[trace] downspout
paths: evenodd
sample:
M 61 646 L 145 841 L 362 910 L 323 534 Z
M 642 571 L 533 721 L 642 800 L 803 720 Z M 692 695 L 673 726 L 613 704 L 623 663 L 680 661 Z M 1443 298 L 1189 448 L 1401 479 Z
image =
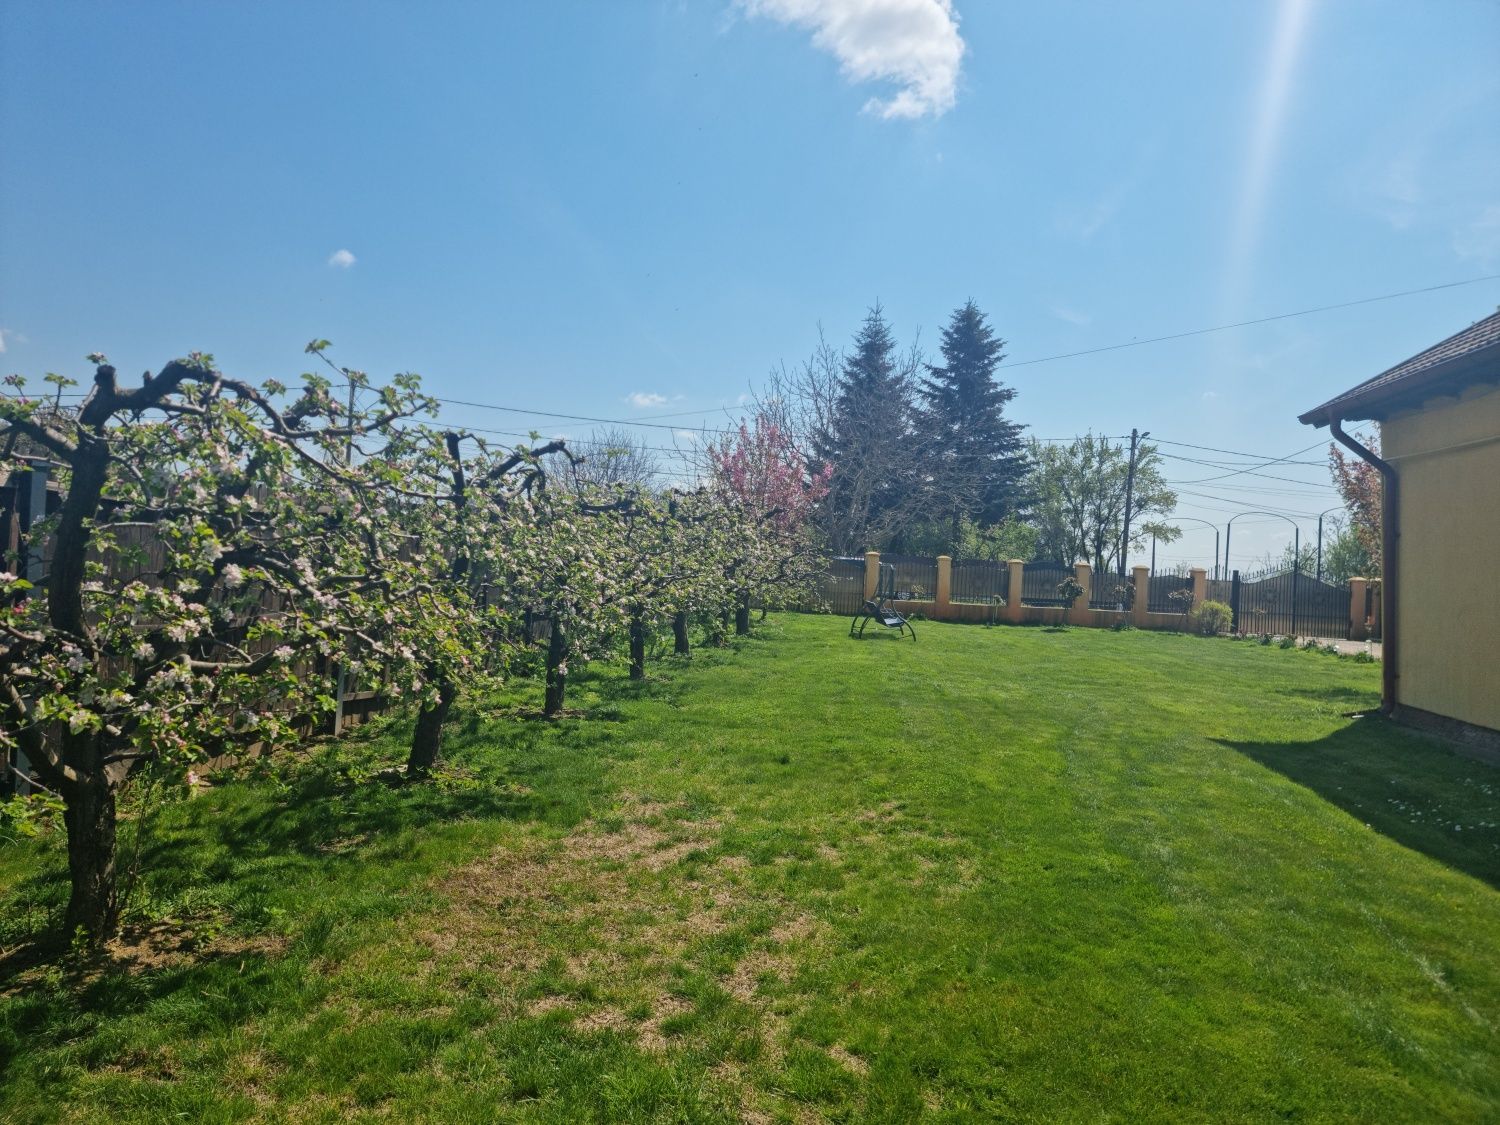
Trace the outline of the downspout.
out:
M 1378 470 L 1382 477 L 1382 569 L 1381 582 L 1382 612 L 1382 663 L 1383 685 L 1382 713 L 1393 716 L 1397 705 L 1397 649 L 1398 631 L 1396 605 L 1398 594 L 1397 586 L 1398 499 L 1398 478 L 1394 467 L 1344 432 L 1339 417 L 1331 416 L 1329 422 L 1332 436 L 1361 459 Z

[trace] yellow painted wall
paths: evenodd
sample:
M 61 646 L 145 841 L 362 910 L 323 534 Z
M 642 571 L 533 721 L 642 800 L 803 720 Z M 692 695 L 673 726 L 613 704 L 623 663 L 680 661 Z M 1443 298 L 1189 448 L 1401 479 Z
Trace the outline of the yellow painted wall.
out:
M 1393 416 L 1382 425 L 1382 454 L 1396 466 L 1400 482 L 1400 540 L 1398 548 L 1397 637 L 1398 703 L 1500 731 L 1500 387 L 1477 388 L 1462 397 L 1433 400 L 1421 410 Z

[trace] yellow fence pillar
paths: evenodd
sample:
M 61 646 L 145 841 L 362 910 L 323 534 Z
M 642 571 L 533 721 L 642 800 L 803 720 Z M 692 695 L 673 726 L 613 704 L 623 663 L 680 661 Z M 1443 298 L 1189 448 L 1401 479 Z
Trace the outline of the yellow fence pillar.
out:
M 1132 608 L 1132 623 L 1138 627 L 1146 627 L 1150 595 L 1150 569 L 1146 566 L 1135 566 L 1133 570 L 1134 597 Z
M 880 564 L 880 553 L 875 551 L 865 552 L 864 599 L 870 600 L 875 598 L 879 586 Z
M 1009 572 L 1005 613 L 1005 620 L 1010 623 L 1020 624 L 1023 619 L 1023 609 L 1022 600 L 1024 584 L 1024 561 L 1016 559 L 1012 559 L 1007 562 Z
M 1207 572 L 1205 568 L 1191 568 L 1190 573 L 1192 584 L 1192 604 L 1195 608 L 1207 599 Z
M 952 557 L 945 555 L 939 555 L 936 560 L 937 568 L 934 615 L 938 619 L 946 620 L 950 617 L 949 609 L 951 597 L 951 577 Z
M 1352 577 L 1350 581 L 1350 604 L 1349 608 L 1350 640 L 1364 640 L 1368 637 L 1366 607 L 1368 580 L 1363 577 Z
M 1070 624 L 1086 625 L 1090 623 L 1089 602 L 1092 590 L 1092 565 L 1083 561 L 1074 565 L 1074 579 L 1081 586 L 1083 591 L 1075 602 L 1071 611 L 1066 615 Z

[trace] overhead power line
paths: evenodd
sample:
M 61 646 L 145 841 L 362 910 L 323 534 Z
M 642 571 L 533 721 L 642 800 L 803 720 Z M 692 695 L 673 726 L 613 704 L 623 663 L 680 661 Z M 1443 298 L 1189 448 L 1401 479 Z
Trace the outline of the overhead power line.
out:
M 1032 365 L 1203 335 L 1347 308 L 1500 279 L 1500 273 L 1453 282 L 1368 297 L 1237 322 L 1113 344 L 1071 352 L 1006 363 L 1001 370 Z
M 1267 460 L 1254 466 L 1238 469 L 1215 476 L 1182 482 L 1186 484 L 1206 483 L 1245 474 L 1293 483 L 1305 483 L 1294 479 L 1258 472 L 1257 470 L 1288 462 L 1293 458 L 1323 444 L 1322 439 L 1305 448 L 1281 458 Z

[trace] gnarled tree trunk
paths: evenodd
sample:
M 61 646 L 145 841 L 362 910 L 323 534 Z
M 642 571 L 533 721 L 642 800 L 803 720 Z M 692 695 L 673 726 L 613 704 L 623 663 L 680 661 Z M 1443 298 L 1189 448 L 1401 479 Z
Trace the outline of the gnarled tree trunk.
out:
M 735 632 L 739 635 L 747 635 L 751 632 L 750 619 L 750 595 L 747 591 L 740 594 L 735 614 Z
M 674 614 L 672 624 L 674 639 L 674 654 L 688 656 L 691 651 L 688 629 L 688 615 L 685 610 Z
M 438 686 L 439 697 L 437 703 L 425 702 L 418 713 L 409 752 L 407 771 L 408 778 L 425 779 L 440 759 L 443 728 L 458 693 L 457 685 L 444 679 Z

